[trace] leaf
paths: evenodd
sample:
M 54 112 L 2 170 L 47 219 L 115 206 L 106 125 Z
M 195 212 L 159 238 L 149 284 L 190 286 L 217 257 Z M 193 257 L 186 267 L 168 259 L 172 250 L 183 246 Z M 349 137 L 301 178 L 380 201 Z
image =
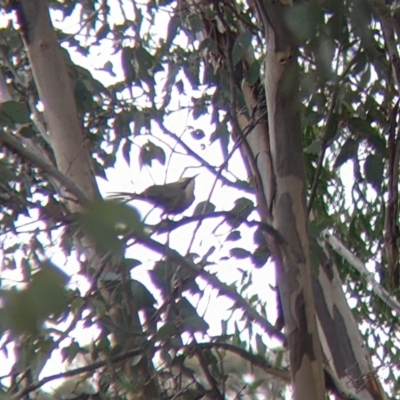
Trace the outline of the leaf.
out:
M 230 256 L 235 258 L 238 259 L 244 259 L 249 258 L 253 255 L 250 252 L 242 248 L 234 248 L 230 249 Z
M 256 334 L 256 342 L 257 354 L 263 357 L 267 354 L 267 348 L 262 339 L 262 337 L 260 334 Z
M 6 101 L 0 105 L 0 120 L 3 124 L 7 125 L 22 124 L 26 124 L 30 122 L 30 118 L 28 110 L 24 105 L 18 102 L 12 101 Z
M 199 50 L 203 50 L 206 49 L 215 54 L 218 54 L 218 46 L 216 42 L 212 39 L 209 37 L 205 39 L 200 43 Z
M 166 160 L 166 156 L 164 150 L 160 147 L 149 141 L 144 145 L 142 146 L 140 150 L 139 157 L 140 166 L 147 165 L 151 167 L 152 165 L 153 160 L 158 160 L 161 165 L 165 165 Z
M 120 256 L 124 248 L 124 241 L 119 237 L 123 233 L 130 233 L 143 234 L 143 225 L 140 220 L 139 213 L 133 208 L 115 201 L 95 201 L 88 206 L 85 212 L 79 215 L 77 219 L 84 232 L 93 239 L 100 250 L 104 253 L 108 252 Z
M 132 144 L 130 140 L 125 140 L 125 141 L 122 147 L 122 153 L 125 160 L 128 165 L 130 165 L 130 155 Z
M 269 247 L 264 245 L 257 248 L 253 253 L 251 257 L 253 263 L 256 268 L 260 268 L 264 266 L 267 262 L 268 261 L 271 254 L 269 248 Z
M 70 345 L 61 349 L 61 358 L 63 362 L 68 361 L 68 362 L 72 362 L 75 358 L 81 351 L 81 350 L 78 344 L 74 341 L 70 344 Z
M 320 139 L 316 139 L 312 141 L 310 145 L 305 148 L 304 147 L 304 152 L 308 154 L 319 155 L 321 151 L 322 148 Z
M 114 130 L 118 135 L 121 138 L 129 136 L 132 134 L 130 127 L 130 123 L 131 123 L 135 116 L 132 112 L 129 112 L 123 111 L 117 114 L 116 114 Z M 136 120 L 135 118 L 135 122 L 136 124 Z
M 110 26 L 107 24 L 109 23 L 104 23 L 96 33 L 96 37 L 97 41 L 99 41 L 107 37 L 108 33 L 110 33 Z
M 214 204 L 208 201 L 203 201 L 199 203 L 198 203 L 193 213 L 193 216 L 197 216 L 214 212 L 216 207 Z
M 252 33 L 249 31 L 245 31 L 239 35 L 235 41 L 235 42 L 232 49 L 232 61 L 233 65 L 236 65 L 243 57 L 246 53 L 248 49 L 251 44 L 252 38 Z
M 125 81 L 128 85 L 134 83 L 136 79 L 136 72 L 132 62 L 134 56 L 134 52 L 133 48 L 129 47 L 123 47 L 121 53 L 121 63 L 122 69 L 124 73 L 125 79 Z
M 254 203 L 250 200 L 246 198 L 240 198 L 235 201 L 235 206 L 229 212 L 230 215 L 227 219 L 227 223 L 234 228 L 237 228 L 242 222 L 242 220 L 247 218 L 251 213 L 254 209 Z
M 307 4 L 296 4 L 288 9 L 286 13 L 286 21 L 289 28 L 299 43 L 304 43 L 308 40 L 316 36 L 316 31 L 318 27 L 320 16 L 319 18 L 318 8 L 313 4 Z
M 260 78 L 260 68 L 261 70 L 260 64 L 258 60 L 254 60 L 247 72 L 245 77 L 248 84 L 248 85 L 252 86 L 256 84 Z
M 32 138 L 38 136 L 38 134 L 37 130 L 36 130 L 30 126 L 24 126 L 18 131 L 20 135 L 26 138 Z
M 202 32 L 204 27 L 201 19 L 199 16 L 200 15 L 192 14 L 191 14 L 189 18 L 189 21 L 191 32 L 195 33 L 198 32 Z
M 190 293 L 195 294 L 201 292 L 195 280 L 193 275 L 188 270 L 183 268 L 179 268 L 179 264 L 174 262 L 170 260 L 162 260 L 155 263 L 155 265 L 152 270 L 148 271 L 152 282 L 161 292 L 164 297 L 166 297 L 170 295 L 172 291 L 172 284 L 173 280 L 179 278 L 180 282 L 185 282 L 182 286 L 181 291 L 188 290 Z
M 356 157 L 357 153 L 358 146 L 357 142 L 353 139 L 352 138 L 348 138 L 345 142 L 343 146 L 342 146 L 336 159 L 334 163 L 333 168 L 338 168 L 340 167 L 349 160 L 350 160 Z
M 155 59 L 143 46 L 139 46 L 134 49 L 134 65 L 135 69 L 138 79 L 144 79 L 145 81 L 149 78 L 153 76 L 154 72 L 154 68 L 156 63 Z
M 91 93 L 87 88 L 85 84 L 82 80 L 78 80 L 75 84 L 74 93 L 76 104 L 80 112 L 86 112 L 91 111 L 94 109 L 95 103 L 93 99 L 93 97 Z
M 196 129 L 191 131 L 191 136 L 196 140 L 200 140 L 204 138 L 205 136 L 205 134 L 203 130 L 199 129 Z
M 333 113 L 327 122 L 326 130 L 325 131 L 324 135 L 324 139 L 328 142 L 336 136 L 339 122 L 339 116 L 337 113 Z
M 178 331 L 176 324 L 173 322 L 168 322 L 162 326 L 157 332 L 156 336 L 158 340 L 169 339 L 175 335 Z
M 142 262 L 136 259 L 128 258 L 123 258 L 125 259 L 121 261 L 126 269 L 131 270 L 137 267 L 138 266 L 142 265 Z
M 226 239 L 226 241 L 236 241 L 240 239 L 241 239 L 241 232 L 239 231 L 231 231 L 228 235 Z
M 339 11 L 334 13 L 327 20 L 327 21 L 326 25 L 329 36 L 336 40 L 341 40 L 342 38 L 346 33 L 346 26 L 344 23 L 344 18 L 343 14 Z
M 156 300 L 149 290 L 140 282 L 136 280 L 132 279 L 130 283 L 132 295 L 132 297 L 135 303 L 136 309 L 140 310 L 152 308 L 153 305 L 156 304 Z
M 282 351 L 277 351 L 277 353 L 274 365 L 277 368 L 281 368 L 283 360 L 284 352 Z
M 204 319 L 197 315 L 193 315 L 193 316 L 185 318 L 182 322 L 183 327 L 184 331 L 187 331 L 192 333 L 199 332 L 206 333 L 209 328 L 208 324 Z
M 227 156 L 229 152 L 228 149 L 230 137 L 230 133 L 228 128 L 227 121 L 225 118 L 224 120 L 220 122 L 217 126 L 216 130 L 211 134 L 210 139 L 210 143 L 212 143 L 218 140 L 220 141 L 222 149 L 224 155 Z
M 177 15 L 174 14 L 169 20 L 167 30 L 166 44 L 166 48 L 169 49 L 173 41 L 174 40 L 181 25 L 181 16 Z
M 68 276 L 58 268 L 53 265 L 49 262 L 44 262 L 40 267 L 39 271 L 32 275 L 32 279 L 27 288 L 19 291 L 15 291 L 3 292 L 5 315 L 8 327 L 14 334 L 37 334 L 45 320 L 51 316 L 58 316 L 67 309 L 67 293 L 64 287 L 68 281 Z
M 267 244 L 266 240 L 265 235 L 262 229 L 258 228 L 254 231 L 253 238 L 254 243 L 260 246 L 266 246 Z
M 384 162 L 382 158 L 374 154 L 370 154 L 365 161 L 364 166 L 364 171 L 365 177 L 368 183 L 370 183 L 377 193 L 381 193 L 381 188 L 384 177 Z
M 204 319 L 199 316 L 194 306 L 185 298 L 182 298 L 177 302 L 177 306 L 179 310 L 179 318 L 182 318 L 182 326 L 184 331 L 188 331 L 192 333 L 199 331 L 205 333 L 209 328 L 208 323 L 204 321 Z
M 348 122 L 349 126 L 353 131 L 353 132 L 357 134 L 361 133 L 368 136 L 377 136 L 377 132 L 376 131 L 369 122 L 363 119 L 352 117 L 354 118 L 349 118 Z
M 7 160 L 1 160 L 0 158 L 0 182 L 4 183 L 8 183 L 8 182 L 13 180 L 16 178 L 16 174 L 15 173 L 11 168 L 11 167 L 8 162 L 5 161 Z

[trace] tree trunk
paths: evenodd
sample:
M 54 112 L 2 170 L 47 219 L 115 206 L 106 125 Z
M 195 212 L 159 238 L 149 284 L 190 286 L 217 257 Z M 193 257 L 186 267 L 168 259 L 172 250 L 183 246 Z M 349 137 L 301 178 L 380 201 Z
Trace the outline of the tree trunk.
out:
M 90 155 L 85 140 L 74 99 L 73 89 L 66 65 L 59 47 L 56 34 L 50 20 L 47 2 L 43 0 L 33 2 L 29 0 L 22 0 L 18 6 L 17 13 L 39 95 L 44 107 L 44 114 L 50 138 L 50 142 L 59 171 L 79 188 L 91 201 L 99 198 L 99 193 L 96 183 Z M 117 329 L 113 336 L 117 344 L 121 344 L 123 352 L 144 344 L 141 338 L 143 332 L 138 313 L 133 303 L 125 305 L 112 303 L 112 297 L 106 290 L 107 286 L 100 283 L 101 291 L 110 308 L 109 317 L 113 319 L 113 324 Z M 132 386 L 140 389 L 127 394 L 129 398 L 142 399 L 158 398 L 159 394 L 157 382 L 152 376 L 152 368 L 150 359 L 144 354 L 138 364 L 132 368 L 132 360 L 126 361 L 124 370 L 130 378 Z M 96 251 L 90 238 L 85 237 L 78 239 L 76 234 L 76 245 L 84 250 L 93 270 L 100 271 L 105 256 Z M 64 187 L 64 191 L 59 194 L 65 198 L 71 212 L 82 212 L 88 204 L 84 204 Z M 133 333 L 132 340 L 119 341 L 117 330 L 127 324 L 120 320 L 124 314 L 130 316 L 129 331 Z M 109 260 L 106 270 L 112 271 L 116 270 L 117 264 Z M 121 286 L 121 280 L 115 281 Z M 136 337 L 140 338 L 137 343 Z

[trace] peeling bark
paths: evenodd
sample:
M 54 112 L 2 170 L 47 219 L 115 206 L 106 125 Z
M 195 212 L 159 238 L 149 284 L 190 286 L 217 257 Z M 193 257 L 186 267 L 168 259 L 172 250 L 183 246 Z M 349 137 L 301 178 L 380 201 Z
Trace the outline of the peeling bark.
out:
M 291 34 L 285 27 L 284 14 L 286 6 L 279 2 L 266 2 L 256 1 L 257 8 L 264 25 L 267 48 L 265 64 L 265 87 L 267 102 L 272 164 L 275 176 L 276 190 L 272 210 L 272 222 L 276 229 L 280 232 L 287 242 L 286 251 L 281 251 L 281 256 L 274 254 L 276 263 L 278 284 L 289 347 L 294 399 L 323 399 L 325 390 L 321 351 L 317 328 L 309 262 L 309 252 L 305 188 L 305 177 L 303 156 L 297 64 L 295 49 L 290 40 Z

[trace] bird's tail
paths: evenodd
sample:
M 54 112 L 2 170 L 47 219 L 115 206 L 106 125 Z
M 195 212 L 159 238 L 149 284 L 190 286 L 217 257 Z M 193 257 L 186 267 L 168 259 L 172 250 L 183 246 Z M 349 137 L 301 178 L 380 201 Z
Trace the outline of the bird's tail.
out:
M 111 192 L 107 197 L 107 199 L 111 199 L 120 201 L 125 202 L 135 199 L 139 198 L 140 196 L 136 195 L 138 194 L 127 192 Z

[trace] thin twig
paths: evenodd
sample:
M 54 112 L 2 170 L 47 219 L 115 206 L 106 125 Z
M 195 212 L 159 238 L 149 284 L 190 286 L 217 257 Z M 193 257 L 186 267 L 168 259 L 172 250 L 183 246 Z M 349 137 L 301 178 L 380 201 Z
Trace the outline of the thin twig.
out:
M 89 365 L 64 372 L 48 376 L 24 388 L 15 394 L 9 397 L 12 399 L 19 399 L 31 392 L 38 389 L 47 383 L 59 379 L 66 378 L 78 375 L 84 373 L 93 371 L 104 366 L 126 360 L 128 358 L 137 356 L 146 352 L 147 347 L 142 345 L 140 348 L 128 351 L 106 359 L 101 361 L 95 362 Z

